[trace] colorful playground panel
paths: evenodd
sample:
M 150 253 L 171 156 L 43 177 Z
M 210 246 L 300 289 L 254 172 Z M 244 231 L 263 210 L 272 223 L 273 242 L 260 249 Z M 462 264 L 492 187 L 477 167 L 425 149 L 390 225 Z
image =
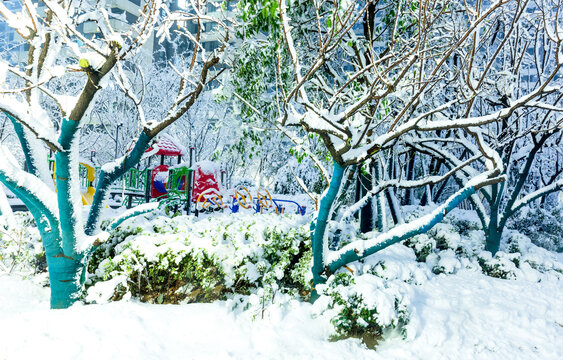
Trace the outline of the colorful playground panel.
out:
M 181 164 L 173 166 L 163 164 L 164 156 L 178 156 L 178 163 L 185 152 L 172 137 L 165 135 L 152 147 L 146 150 L 154 155 L 161 155 L 161 165 L 143 170 L 131 169 L 124 174 L 121 180 L 110 192 L 116 196 L 121 195 L 125 196 L 120 205 L 129 207 L 155 199 L 165 206 L 174 206 L 176 209 L 183 205 L 189 210 L 188 203 L 196 203 L 196 210 L 230 209 L 234 213 L 238 212 L 240 208 L 251 209 L 260 213 L 266 212 L 285 213 L 285 204 L 295 204 L 298 213 L 304 216 L 307 208 L 292 200 L 274 199 L 266 189 L 258 190 L 254 198 L 246 188 L 240 187 L 234 190 L 234 195 L 223 192 L 223 187 L 220 181 L 221 170 L 219 165 L 210 161 L 203 161 L 196 163 L 190 168 Z M 91 205 L 95 190 L 95 182 L 100 169 L 95 167 L 88 161 L 80 161 L 79 173 L 81 181 L 82 205 Z

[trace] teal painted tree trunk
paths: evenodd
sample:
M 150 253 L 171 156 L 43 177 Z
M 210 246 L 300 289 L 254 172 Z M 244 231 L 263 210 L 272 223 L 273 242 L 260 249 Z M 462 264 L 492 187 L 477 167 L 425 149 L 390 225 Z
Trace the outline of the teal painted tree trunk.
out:
M 57 214 L 53 214 L 33 193 L 23 190 L 18 184 L 17 180 L 9 178 L 4 174 L 0 174 L 0 181 L 17 196 L 26 206 L 32 215 L 37 225 L 41 237 L 47 260 L 51 290 L 51 308 L 55 309 L 66 308 L 70 306 L 79 296 L 81 287 L 80 278 L 82 274 L 80 269 L 76 269 L 76 261 L 71 261 L 63 256 L 62 241 L 62 237 L 60 231 L 60 224 L 58 220 Z
M 316 221 L 312 227 L 314 229 L 312 239 L 313 263 L 312 269 L 313 275 L 313 285 L 324 283 L 326 279 L 323 275 L 325 268 L 324 260 L 325 254 L 328 249 L 326 242 L 327 235 L 326 232 L 327 225 L 331 215 L 333 206 L 341 185 L 345 168 L 335 161 L 334 164 L 334 169 L 328 190 L 321 199 L 318 214 Z
M 83 230 L 80 225 L 80 219 L 82 208 L 78 188 L 73 187 L 73 182 L 78 181 L 78 157 L 74 153 L 79 149 L 73 149 L 74 141 L 77 141 L 78 121 L 63 118 L 59 140 L 62 150 L 56 153 L 56 168 L 55 172 L 59 215 L 59 221 L 61 233 L 62 252 L 55 255 L 47 256 L 47 262 L 51 287 L 51 308 L 67 308 L 79 299 L 85 280 L 85 263 L 87 259 L 87 249 L 78 248 L 79 239 L 84 237 Z
M 51 289 L 51 308 L 56 309 L 68 308 L 81 297 L 84 286 L 88 257 L 95 248 L 93 244 L 84 244 L 87 235 L 92 235 L 99 231 L 98 225 L 104 200 L 112 183 L 137 164 L 148 147 L 151 137 L 143 132 L 130 153 L 120 162 L 102 172 L 98 183 L 86 226 L 82 222 L 82 204 L 76 183 L 78 179 L 78 150 L 75 146 L 79 135 L 79 122 L 68 119 L 63 119 L 58 141 L 62 150 L 55 153 L 56 165 L 55 173 L 56 185 L 56 194 L 53 193 L 53 202 L 56 196 L 56 204 L 47 205 L 46 200 L 38 192 L 49 192 L 54 190 L 48 186 L 42 190 L 20 185 L 21 177 L 29 177 L 28 183 L 34 183 L 41 178 L 51 182 L 49 175 L 41 174 L 36 161 L 47 161 L 45 156 L 34 154 L 25 129 L 16 119 L 7 114 L 13 125 L 23 150 L 28 167 L 26 172 L 16 169 L 8 172 L 0 171 L 0 181 L 17 196 L 22 200 L 36 221 L 46 255 Z
M 137 164 L 141 159 L 147 148 L 148 149 L 151 138 L 146 133 L 142 132 L 139 137 L 132 150 L 128 153 L 120 166 L 115 166 L 107 171 L 104 169 L 100 172 L 92 203 L 85 228 L 86 235 L 93 235 L 98 228 L 101 212 L 111 184 L 121 177 L 126 172 Z

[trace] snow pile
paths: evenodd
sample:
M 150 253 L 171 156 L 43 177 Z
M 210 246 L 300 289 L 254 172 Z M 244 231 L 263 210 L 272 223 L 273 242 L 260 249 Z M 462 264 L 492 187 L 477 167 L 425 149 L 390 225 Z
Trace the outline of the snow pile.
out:
M 160 305 L 123 301 L 102 305 L 75 305 L 67 310 L 49 311 L 49 290 L 13 276 L 0 276 L 0 337 L 2 341 L 0 359 L 22 359 L 40 358 L 50 360 L 116 358 L 152 359 L 169 358 L 220 359 L 301 359 L 313 356 L 323 359 L 492 359 L 559 359 L 563 357 L 563 345 L 560 340 L 563 335 L 563 288 L 560 281 L 531 282 L 524 279 L 505 280 L 488 277 L 477 271 L 463 269 L 452 275 L 432 275 L 420 285 L 410 284 L 409 322 L 407 326 L 408 339 L 404 340 L 400 334 L 392 334 L 378 344 L 375 351 L 367 349 L 358 338 L 330 342 L 326 340 L 334 333 L 329 314 L 318 315 L 314 305 L 293 300 L 283 302 L 279 296 L 274 303 L 266 306 L 263 317 L 251 309 L 233 311 L 234 300 L 220 301 L 209 304 Z M 382 257 L 392 259 L 409 250 L 397 243 Z M 418 267 L 411 256 L 401 264 Z
M 557 359 L 563 357 L 563 346 L 558 340 L 563 334 L 563 265 L 562 256 L 534 245 L 528 237 L 516 232 L 507 232 L 500 252 L 495 256 L 483 251 L 484 235 L 473 214 L 455 210 L 440 224 L 426 234 L 392 246 L 341 269 L 318 288 L 320 298 L 311 306 L 307 301 L 310 279 L 309 219 L 300 216 L 229 214 L 197 219 L 191 216 L 162 217 L 154 213 L 142 215 L 124 221 L 94 255 L 90 265 L 89 287 L 86 301 L 96 305 L 77 304 L 66 311 L 48 311 L 48 290 L 40 287 L 41 277 L 34 277 L 35 284 L 0 270 L 0 337 L 3 341 L 0 359 L 44 357 L 62 359 L 85 358 L 181 358 L 186 356 L 201 359 L 291 359 L 315 356 L 325 359 L 357 358 L 392 359 L 478 358 Z M 155 303 L 180 303 L 176 306 L 139 303 L 138 300 Z M 33 223 L 27 222 L 22 227 L 32 233 Z M 351 222 L 348 236 L 352 236 L 357 224 Z M 31 341 L 38 346 L 25 346 Z

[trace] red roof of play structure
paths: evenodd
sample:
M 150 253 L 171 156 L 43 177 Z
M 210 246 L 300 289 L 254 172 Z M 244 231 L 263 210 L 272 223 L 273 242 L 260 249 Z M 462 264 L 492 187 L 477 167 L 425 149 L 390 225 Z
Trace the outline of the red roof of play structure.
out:
M 185 150 L 182 146 L 177 143 L 177 140 L 165 134 L 160 137 L 160 138 L 155 146 L 158 150 L 154 155 L 175 156 L 181 155 L 185 155 Z M 145 152 L 149 152 L 153 151 L 153 147 L 149 147 Z

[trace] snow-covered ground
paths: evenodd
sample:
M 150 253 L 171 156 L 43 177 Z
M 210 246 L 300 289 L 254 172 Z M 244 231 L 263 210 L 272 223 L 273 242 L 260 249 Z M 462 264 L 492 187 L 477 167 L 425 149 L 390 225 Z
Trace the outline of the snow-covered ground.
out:
M 222 301 L 209 304 L 163 305 L 142 304 L 135 301 L 123 301 L 100 305 L 76 305 L 67 310 L 49 310 L 49 289 L 13 275 L 0 275 L 0 359 L 289 359 L 452 359 L 562 359 L 563 354 L 563 287 L 560 281 L 530 282 L 526 280 L 504 280 L 488 277 L 477 271 L 463 270 L 455 274 L 437 276 L 414 288 L 415 294 L 411 311 L 410 340 L 403 340 L 398 336 L 392 336 L 378 346 L 377 351 L 369 350 L 356 339 L 333 342 L 326 341 L 332 331 L 328 317 L 311 317 L 315 310 L 310 304 L 294 301 L 269 306 L 264 320 L 248 312 L 232 312 L 228 302 Z

